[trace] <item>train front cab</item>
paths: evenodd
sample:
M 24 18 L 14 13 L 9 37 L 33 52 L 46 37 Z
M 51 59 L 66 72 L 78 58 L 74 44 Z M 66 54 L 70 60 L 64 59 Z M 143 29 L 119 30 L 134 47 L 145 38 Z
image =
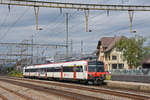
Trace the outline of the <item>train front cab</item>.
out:
M 88 76 L 87 83 L 90 84 L 95 84 L 99 85 L 103 83 L 106 78 L 106 74 L 105 70 L 104 63 L 100 61 L 91 61 L 93 62 L 88 62 L 87 68 Z

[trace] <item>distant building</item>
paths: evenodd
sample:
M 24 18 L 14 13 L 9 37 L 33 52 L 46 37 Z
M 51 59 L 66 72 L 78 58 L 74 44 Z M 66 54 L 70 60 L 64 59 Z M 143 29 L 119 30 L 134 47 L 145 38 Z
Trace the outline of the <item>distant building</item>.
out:
M 106 66 L 107 71 L 108 70 L 117 69 L 128 69 L 128 66 L 127 61 L 123 61 L 123 52 L 121 51 L 117 51 L 115 47 L 115 43 L 123 38 L 127 38 L 123 36 L 119 36 L 117 37 L 103 37 L 98 41 L 97 50 L 98 48 L 97 56 L 98 54 L 98 59 L 104 62 Z
M 150 55 L 149 55 L 145 57 L 142 62 L 142 67 L 145 68 L 150 68 Z

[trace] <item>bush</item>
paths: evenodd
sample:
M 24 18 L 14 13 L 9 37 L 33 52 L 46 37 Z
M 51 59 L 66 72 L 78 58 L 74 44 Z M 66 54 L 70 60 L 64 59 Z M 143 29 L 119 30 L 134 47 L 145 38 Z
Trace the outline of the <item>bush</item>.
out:
M 23 73 L 19 71 L 15 70 L 12 70 L 9 74 L 10 76 L 15 77 L 23 77 Z
M 111 74 L 106 74 L 106 80 L 111 80 Z

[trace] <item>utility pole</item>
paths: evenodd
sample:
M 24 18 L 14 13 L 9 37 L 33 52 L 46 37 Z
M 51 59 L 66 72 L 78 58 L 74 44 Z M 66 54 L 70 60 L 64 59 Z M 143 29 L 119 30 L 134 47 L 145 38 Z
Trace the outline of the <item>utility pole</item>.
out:
M 39 46 L 37 46 L 37 64 L 39 64 Z
M 31 39 L 32 49 L 32 53 L 31 64 L 33 64 L 33 34 L 32 36 L 32 41 Z
M 83 53 L 83 40 L 81 40 L 81 56 Z
M 73 43 L 71 39 L 71 55 L 72 57 L 73 49 Z
M 68 53 L 69 49 L 68 51 L 68 44 L 69 36 L 68 33 L 69 35 L 68 24 L 68 15 L 70 14 L 66 13 L 66 57 L 68 57 Z

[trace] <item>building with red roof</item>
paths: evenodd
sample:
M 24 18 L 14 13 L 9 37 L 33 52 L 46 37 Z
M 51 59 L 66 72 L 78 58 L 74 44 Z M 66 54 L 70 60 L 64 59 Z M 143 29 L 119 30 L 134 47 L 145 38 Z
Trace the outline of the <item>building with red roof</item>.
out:
M 129 68 L 126 60 L 125 62 L 123 59 L 123 53 L 120 51 L 116 50 L 115 45 L 116 42 L 124 38 L 127 38 L 124 36 L 116 36 L 114 37 L 102 37 L 98 42 L 97 48 L 98 50 L 97 54 L 99 58 L 99 60 L 103 61 L 106 65 L 107 69 L 107 70 L 118 69 L 127 69 Z

